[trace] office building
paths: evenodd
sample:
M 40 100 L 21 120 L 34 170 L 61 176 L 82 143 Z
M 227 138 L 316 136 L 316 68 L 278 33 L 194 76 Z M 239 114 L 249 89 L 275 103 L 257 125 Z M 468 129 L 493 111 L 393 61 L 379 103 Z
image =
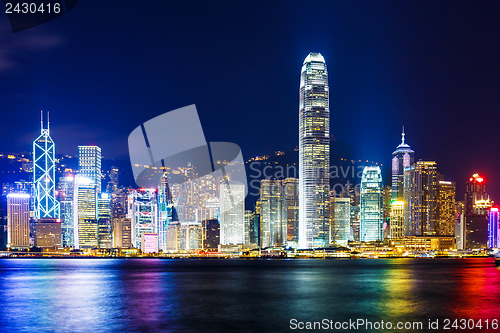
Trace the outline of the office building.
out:
M 11 249 L 21 249 L 30 247 L 30 195 L 23 193 L 11 193 L 7 195 L 7 247 Z
M 245 239 L 244 222 L 244 209 L 245 189 L 245 185 L 237 183 L 225 182 L 221 182 L 220 187 L 220 245 L 233 245 L 244 244 Z
M 405 201 L 394 201 L 391 203 L 390 224 L 390 238 L 394 239 L 396 238 L 400 238 L 404 237 L 404 211 Z
M 156 194 L 156 189 L 141 189 L 137 191 L 131 191 L 128 197 L 128 204 L 127 217 L 131 219 L 132 225 L 132 246 L 135 248 L 141 249 L 141 235 L 144 233 L 158 233 L 158 208 Z
M 62 247 L 74 247 L 74 212 L 73 205 L 74 197 L 75 181 L 75 177 L 71 173 L 67 173 L 62 177 L 59 178 L 58 191 L 59 192 L 58 196 L 60 204 L 60 211 L 62 239 Z
M 286 244 L 294 246 L 292 247 L 297 247 L 298 242 L 299 230 L 299 179 L 295 178 L 287 178 L 282 181 L 283 189 L 283 204 L 284 214 L 283 216 L 286 221 Z
M 98 233 L 97 210 L 97 189 L 94 181 L 79 174 L 75 176 L 74 186 L 73 203 L 74 214 L 73 212 L 74 226 L 74 246 L 76 249 L 95 248 L 98 246 Z
M 299 248 L 306 248 L 325 247 L 329 242 L 329 177 L 330 155 L 330 126 L 329 91 L 327 67 L 323 56 L 319 53 L 310 53 L 303 62 L 300 80 L 299 121 Z
M 60 218 L 60 205 L 55 196 L 55 146 L 54 142 L 50 136 L 49 123 L 47 119 L 47 128 L 44 128 L 43 117 L 42 112 L 41 127 L 41 134 L 33 143 L 33 170 L 34 192 L 34 206 L 35 218 Z
M 55 250 L 62 247 L 62 224 L 60 218 L 44 218 L 40 219 L 37 219 L 35 223 L 35 246 L 42 248 L 50 248 Z
M 400 201 L 403 200 L 404 190 L 404 175 L 405 169 L 410 167 L 414 162 L 414 152 L 406 142 L 405 144 L 405 135 L 403 127 L 402 137 L 402 141 L 401 143 L 392 154 L 392 164 L 391 168 L 392 174 L 392 200 L 396 200 Z
M 424 236 L 437 234 L 437 207 L 438 187 L 437 164 L 433 161 L 417 161 L 415 164 L 405 170 L 404 187 L 405 215 L 405 236 Z
M 363 171 L 361 182 L 360 207 L 360 240 L 364 242 L 382 240 L 382 225 L 383 209 L 382 186 L 382 179 L 380 167 L 366 166 Z
M 261 228 L 261 242 L 260 246 L 263 248 L 274 246 L 280 246 L 285 244 L 287 235 L 287 230 L 286 219 L 284 216 L 283 198 L 284 200 L 282 181 L 278 180 L 263 179 L 261 182 L 260 191 L 260 198 L 261 220 L 260 224 Z
M 98 248 L 113 248 L 112 239 L 112 230 L 111 205 L 111 196 L 107 193 L 103 192 L 98 195 L 97 204 L 97 210 L 98 232 Z
M 465 248 L 471 249 L 476 248 L 483 248 L 487 246 L 488 240 L 488 213 L 493 204 L 486 192 L 486 180 L 477 173 L 474 173 L 469 179 L 466 184 L 466 189 L 464 205 L 465 231 Z
M 437 234 L 444 236 L 451 236 L 455 235 L 455 198 L 456 186 L 454 182 L 446 181 L 438 181 L 437 198 Z
M 78 149 L 79 154 L 78 163 L 78 171 L 81 176 L 91 179 L 95 183 L 97 193 L 101 192 L 102 173 L 101 170 L 101 148 L 97 146 L 79 146 Z
M 112 230 L 113 236 L 113 248 L 123 248 L 127 249 L 132 248 L 131 225 L 131 219 L 124 217 L 117 218 L 113 218 L 113 226 Z
M 345 198 L 331 197 L 330 208 L 331 209 L 330 216 L 331 234 L 330 238 L 332 243 L 337 245 L 346 246 L 350 238 L 350 229 L 351 211 L 350 198 Z

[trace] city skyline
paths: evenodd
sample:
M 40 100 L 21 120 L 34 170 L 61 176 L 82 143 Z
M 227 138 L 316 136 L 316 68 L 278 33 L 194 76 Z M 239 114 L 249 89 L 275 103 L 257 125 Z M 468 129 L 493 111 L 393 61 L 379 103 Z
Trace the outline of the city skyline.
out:
M 296 83 L 300 65 L 309 51 L 320 51 L 330 65 L 332 90 L 331 103 L 336 111 L 331 130 L 335 140 L 346 142 L 367 154 L 366 158 L 388 164 L 386 157 L 391 151 L 404 124 L 409 142 L 420 159 L 439 160 L 441 169 L 462 188 L 462 180 L 475 172 L 487 175 L 494 195 L 499 195 L 500 180 L 493 175 L 499 160 L 484 143 L 494 141 L 498 102 L 495 92 L 499 90 L 497 76 L 499 51 L 495 42 L 495 21 L 492 16 L 499 3 L 486 1 L 480 7 L 465 3 L 453 7 L 446 3 L 432 4 L 432 12 L 425 3 L 368 4 L 362 9 L 353 4 L 327 3 L 320 15 L 324 20 L 307 18 L 302 24 L 293 19 L 300 11 L 299 3 L 290 2 L 286 11 L 276 4 L 267 4 L 264 12 L 257 3 L 247 8 L 256 21 L 240 16 L 237 23 L 206 5 L 199 12 L 190 10 L 187 4 L 166 4 L 156 1 L 147 4 L 143 11 L 134 11 L 124 2 L 123 14 L 136 23 L 121 27 L 120 34 L 129 38 L 113 38 L 116 32 L 108 24 L 119 18 L 109 4 L 103 4 L 97 16 L 93 4 L 81 3 L 65 16 L 42 26 L 16 34 L 20 45 L 8 36 L 3 36 L 9 60 L 1 59 L 1 74 L 5 81 L 0 107 L 4 110 L 0 134 L 0 152 L 30 151 L 29 143 L 38 129 L 37 122 L 29 124 L 24 116 L 32 110 L 51 110 L 52 116 L 51 133 L 60 153 L 75 154 L 77 144 L 101 146 L 107 158 L 126 158 L 126 137 L 133 127 L 164 111 L 193 103 L 198 105 L 207 136 L 210 140 L 223 139 L 240 144 L 246 158 L 279 150 L 292 150 L 299 144 L 294 133 L 299 120 L 287 117 L 295 110 L 298 100 Z M 247 135 L 250 131 L 236 129 L 240 119 L 251 129 L 258 127 L 270 134 L 277 123 L 284 131 L 271 140 Z M 195 32 L 185 24 L 194 19 L 208 29 Z M 134 43 L 147 44 L 142 54 L 129 47 Z M 443 25 L 439 13 L 447 10 L 454 12 Z M 237 76 L 223 69 L 242 65 L 242 71 Z M 207 35 L 220 36 L 212 47 L 205 42 Z M 458 133 L 465 130 L 476 132 L 473 141 Z M 205 13 L 209 13 L 221 24 L 209 25 Z M 152 61 L 159 64 L 154 72 L 144 71 Z M 375 141 L 369 135 L 372 124 L 377 128 Z M 282 24 L 273 23 L 273 17 L 282 17 Z M 145 15 L 145 11 L 161 18 L 156 20 Z M 232 32 L 227 32 L 224 22 L 233 26 Z M 247 38 L 250 43 L 239 44 L 239 38 Z M 8 123 L 24 124 L 14 130 Z M 104 51 L 94 55 L 93 47 Z M 175 53 L 168 45 L 178 45 Z M 90 15 L 94 18 L 92 24 L 86 20 Z M 167 43 L 154 43 L 165 38 Z M 489 49 L 482 53 L 473 50 Z M 388 15 L 395 10 L 399 15 Z M 230 38 L 234 32 L 238 39 Z

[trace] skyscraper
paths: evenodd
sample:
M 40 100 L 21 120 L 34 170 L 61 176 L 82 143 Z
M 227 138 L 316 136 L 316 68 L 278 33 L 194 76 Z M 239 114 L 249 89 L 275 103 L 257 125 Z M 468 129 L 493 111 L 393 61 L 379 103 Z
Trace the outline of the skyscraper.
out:
M 437 234 L 437 206 L 438 186 L 437 163 L 433 161 L 418 161 L 409 168 L 406 168 L 404 182 L 405 219 L 405 236 L 429 236 Z
M 332 243 L 339 245 L 346 246 L 350 238 L 350 223 L 351 211 L 350 198 L 345 198 L 331 197 L 331 211 L 330 215 L 331 223 L 331 234 L 330 238 Z
M 394 201 L 391 203 L 390 224 L 390 237 L 394 239 L 404 237 L 404 211 L 405 201 Z
M 74 246 L 76 249 L 89 248 L 94 248 L 98 246 L 98 234 L 97 211 L 97 199 L 96 186 L 93 180 L 78 174 L 75 178 L 74 184 L 75 186 L 73 196 L 73 207 L 74 211 L 73 215 L 74 223 Z
M 299 179 L 295 178 L 287 178 L 282 181 L 283 185 L 283 194 L 284 198 L 283 201 L 284 217 L 286 220 L 286 225 L 287 231 L 286 240 L 288 244 L 292 244 L 295 248 L 298 242 L 299 222 Z
M 477 173 L 474 173 L 469 179 L 466 184 L 465 205 L 464 220 L 465 218 L 465 239 L 464 243 L 466 248 L 481 248 L 487 246 L 488 238 L 488 212 L 493 203 L 486 192 L 486 180 Z
M 7 248 L 28 248 L 30 245 L 30 231 L 29 227 L 30 213 L 30 195 L 23 193 L 11 193 L 7 195 Z
M 366 166 L 363 171 L 361 182 L 360 213 L 361 220 L 360 223 L 360 240 L 364 242 L 382 240 L 382 218 L 383 216 L 382 179 L 380 167 Z
M 79 156 L 79 174 L 84 177 L 91 179 L 95 183 L 97 193 L 101 193 L 101 183 L 102 179 L 101 166 L 101 148 L 97 146 L 78 146 Z
M 455 189 L 456 187 L 454 182 L 446 181 L 438 181 L 437 212 L 437 235 L 448 236 L 455 235 Z
M 261 182 L 260 192 L 261 224 L 261 242 L 260 246 L 264 248 L 272 246 L 283 245 L 286 241 L 286 219 L 284 218 L 283 201 L 283 189 L 281 180 L 277 180 L 263 179 Z
M 74 247 L 74 217 L 73 200 L 75 185 L 74 186 L 75 177 L 71 174 L 67 174 L 64 176 L 59 178 L 59 182 L 58 186 L 60 205 L 61 221 L 62 243 L 63 247 Z
M 97 200 L 97 211 L 98 233 L 98 248 L 112 248 L 112 232 L 111 209 L 111 199 L 109 193 L 100 193 Z
M 143 233 L 158 233 L 158 208 L 156 194 L 156 189 L 141 189 L 138 191 L 132 191 L 128 197 L 128 204 L 127 217 L 131 219 L 131 228 L 132 246 L 135 248 L 142 249 L 141 242 Z
M 405 168 L 409 168 L 414 162 L 414 151 L 410 149 L 409 145 L 405 143 L 405 137 L 404 126 L 403 128 L 402 137 L 402 141 L 401 143 L 392 154 L 392 168 L 391 166 L 392 174 L 392 200 L 403 200 L 404 176 Z
M 41 125 L 41 134 L 33 143 L 33 170 L 34 194 L 35 218 L 60 218 L 60 206 L 55 197 L 55 146 L 54 142 L 50 136 L 49 123 L 49 119 L 47 122 L 47 129 L 44 128 L 43 119 L 43 114 L 42 112 Z
M 306 248 L 323 247 L 329 243 L 329 176 L 330 156 L 329 91 L 327 67 L 323 56 L 319 53 L 310 53 L 303 62 L 300 81 L 299 124 L 299 248 Z
M 226 182 L 222 182 L 220 186 L 220 245 L 233 245 L 244 244 L 245 240 L 244 221 L 244 209 L 245 185 L 237 183 Z

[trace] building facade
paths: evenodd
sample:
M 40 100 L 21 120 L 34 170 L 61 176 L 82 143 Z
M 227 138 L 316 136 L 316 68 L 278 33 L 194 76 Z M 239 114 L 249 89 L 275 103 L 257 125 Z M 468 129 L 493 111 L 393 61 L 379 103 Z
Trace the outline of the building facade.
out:
M 299 248 L 306 248 L 323 247 L 329 243 L 329 177 L 330 155 L 330 126 L 329 91 L 327 67 L 323 56 L 319 53 L 310 53 L 303 62 L 300 81 L 299 124 Z
M 346 246 L 350 238 L 350 231 L 351 209 L 350 198 L 345 198 L 331 197 L 330 208 L 330 224 L 331 228 L 330 233 L 330 239 L 332 244 Z
M 380 167 L 366 166 L 363 171 L 361 182 L 360 213 L 360 240 L 364 242 L 382 240 L 383 201 L 382 194 L 382 179 Z
M 402 141 L 401 143 L 392 154 L 392 163 L 391 167 L 392 175 L 392 200 L 396 200 L 400 201 L 403 200 L 404 190 L 404 179 L 405 169 L 410 167 L 414 162 L 414 152 L 406 142 L 405 144 L 405 135 L 403 127 L 402 137 Z
M 219 199 L 220 205 L 220 245 L 231 245 L 245 244 L 244 212 L 245 185 L 237 183 L 226 182 L 222 182 L 220 186 L 220 195 Z
M 34 204 L 35 218 L 60 218 L 60 205 L 55 196 L 55 146 L 54 142 L 50 136 L 49 123 L 47 121 L 47 128 L 44 128 L 43 119 L 42 113 L 41 130 L 41 134 L 33 143 L 33 171 L 34 193 Z
M 30 195 L 23 193 L 11 193 L 7 195 L 7 248 L 18 249 L 28 248 L 30 245 Z

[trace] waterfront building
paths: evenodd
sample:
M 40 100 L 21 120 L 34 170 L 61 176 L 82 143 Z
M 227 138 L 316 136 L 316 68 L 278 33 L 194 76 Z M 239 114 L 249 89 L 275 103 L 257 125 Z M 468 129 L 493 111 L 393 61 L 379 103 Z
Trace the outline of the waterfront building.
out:
M 437 198 L 437 235 L 450 236 L 455 234 L 455 198 L 456 186 L 454 182 L 446 181 L 438 181 Z
M 405 169 L 410 167 L 414 162 L 414 152 L 406 142 L 405 144 L 405 137 L 404 126 L 403 128 L 402 137 L 402 141 L 401 143 L 392 154 L 392 164 L 391 168 L 392 174 L 392 200 L 400 201 L 404 199 L 404 179 Z
M 158 253 L 159 251 L 158 245 L 159 243 L 158 238 L 158 234 L 156 233 L 142 233 L 141 236 L 141 252 L 146 254 L 149 253 Z
M 141 237 L 143 233 L 158 233 L 158 210 L 156 194 L 156 189 L 146 189 L 142 188 L 139 190 L 134 190 L 129 193 L 128 200 L 128 204 L 127 217 L 131 219 L 132 227 L 131 225 L 132 231 L 131 235 L 132 239 L 132 245 L 134 248 L 141 249 Z
M 244 244 L 245 239 L 244 222 L 244 209 L 245 189 L 245 185 L 231 182 L 221 182 L 220 187 L 220 244 L 225 245 L 233 245 Z
M 261 242 L 260 246 L 263 248 L 284 245 L 286 241 L 287 230 L 286 219 L 284 216 L 283 198 L 284 200 L 282 181 L 278 180 L 262 179 L 260 186 L 260 198 L 261 220 L 260 224 L 261 228 Z
M 97 189 L 94 181 L 91 179 L 78 174 L 75 178 L 74 185 L 73 206 L 74 212 L 73 216 L 74 224 L 74 246 L 76 249 L 89 248 L 96 248 L 98 245 L 98 233 L 97 210 Z
M 58 248 L 62 247 L 62 224 L 60 218 L 43 218 L 41 219 L 37 219 L 35 223 L 35 246 L 43 248 L 51 248 L 55 250 Z
M 7 195 L 7 247 L 11 249 L 19 249 L 28 248 L 30 245 L 30 195 L 25 193 L 11 193 Z
M 113 226 L 112 230 L 113 236 L 113 248 L 126 248 L 124 249 L 132 248 L 131 233 L 131 219 L 124 217 L 113 218 Z
M 382 240 L 382 219 L 383 211 L 382 188 L 382 179 L 380 167 L 366 166 L 363 171 L 361 182 L 360 213 L 360 240 L 364 242 Z
M 203 243 L 203 249 L 209 251 L 217 251 L 218 247 L 220 243 L 220 222 L 216 219 L 211 219 L 207 220 L 204 220 L 203 223 L 204 236 Z
M 404 186 L 405 216 L 405 236 L 414 236 L 437 235 L 437 208 L 438 186 L 437 163 L 433 161 L 423 161 L 419 160 L 410 167 L 405 169 Z
M 111 206 L 111 196 L 107 193 L 104 192 L 99 194 L 97 201 L 97 209 L 98 231 L 98 248 L 112 248 L 112 229 Z
M 35 218 L 60 218 L 60 205 L 55 196 L 55 145 L 50 135 L 49 124 L 49 120 L 47 120 L 47 128 L 44 129 L 43 116 L 42 112 L 41 127 L 41 134 L 33 143 L 33 171 L 34 193 L 34 206 Z
M 74 174 L 68 173 L 59 178 L 58 191 L 58 196 L 60 204 L 61 231 L 62 233 L 62 247 L 74 247 L 74 215 L 73 203 L 74 199 L 75 179 Z
M 282 181 L 283 189 L 283 210 L 284 208 L 283 218 L 285 219 L 286 231 L 286 244 L 296 247 L 298 243 L 299 231 L 299 179 L 295 178 L 287 178 Z
M 465 203 L 465 248 L 473 249 L 474 248 L 483 248 L 487 246 L 488 240 L 488 213 L 493 204 L 486 192 L 486 182 L 484 178 L 477 173 L 474 173 L 469 179 L 466 184 Z
M 79 146 L 78 149 L 79 154 L 78 163 L 78 171 L 81 176 L 91 179 L 95 183 L 97 193 L 101 192 L 102 173 L 101 172 L 101 148 L 97 146 Z
M 329 244 L 329 178 L 330 154 L 330 122 L 328 72 L 324 57 L 319 53 L 310 53 L 303 62 L 300 80 L 299 123 L 299 248 L 308 248 L 323 247 Z
M 390 224 L 390 238 L 400 238 L 404 237 L 404 210 L 405 202 L 400 200 L 396 200 L 391 203 Z
M 331 228 L 330 235 L 331 243 L 337 245 L 346 246 L 350 238 L 350 229 L 351 211 L 350 198 L 345 198 L 331 197 L 330 208 L 330 224 Z

